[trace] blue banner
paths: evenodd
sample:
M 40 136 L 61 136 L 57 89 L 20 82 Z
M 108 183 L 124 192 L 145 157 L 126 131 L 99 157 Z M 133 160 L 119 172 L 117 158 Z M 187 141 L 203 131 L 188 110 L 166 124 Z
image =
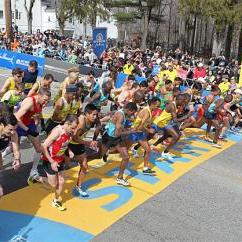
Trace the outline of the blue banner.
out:
M 39 76 L 42 76 L 44 73 L 45 58 L 39 57 L 21 53 L 13 52 L 2 49 L 0 49 L 0 67 L 11 69 L 18 67 L 24 70 L 27 69 L 29 62 L 33 60 L 37 61 L 38 64 Z
M 107 46 L 107 28 L 94 28 L 93 31 L 93 49 L 95 54 L 99 59 L 105 50 L 106 50 Z

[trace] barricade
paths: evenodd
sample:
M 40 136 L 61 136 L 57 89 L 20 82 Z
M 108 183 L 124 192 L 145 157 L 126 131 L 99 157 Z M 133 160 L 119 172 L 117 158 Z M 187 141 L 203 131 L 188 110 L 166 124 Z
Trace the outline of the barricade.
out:
M 8 50 L 0 49 L 0 68 L 14 69 L 14 68 L 18 67 L 24 70 L 27 69 L 29 62 L 33 60 L 37 61 L 38 65 L 38 69 L 39 71 L 38 75 L 41 76 L 44 74 L 45 58 L 39 57 L 21 53 L 9 51 Z

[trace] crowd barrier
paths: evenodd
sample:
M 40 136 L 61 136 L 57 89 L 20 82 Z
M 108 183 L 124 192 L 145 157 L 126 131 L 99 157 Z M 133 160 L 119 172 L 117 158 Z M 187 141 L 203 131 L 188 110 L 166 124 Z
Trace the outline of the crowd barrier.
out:
M 25 69 L 27 69 L 29 62 L 33 60 L 37 61 L 38 64 L 39 76 L 41 76 L 44 74 L 45 58 L 33 56 L 31 55 L 21 53 L 9 51 L 8 50 L 0 49 L 0 68 L 14 69 L 14 68 L 18 67 L 24 70 Z

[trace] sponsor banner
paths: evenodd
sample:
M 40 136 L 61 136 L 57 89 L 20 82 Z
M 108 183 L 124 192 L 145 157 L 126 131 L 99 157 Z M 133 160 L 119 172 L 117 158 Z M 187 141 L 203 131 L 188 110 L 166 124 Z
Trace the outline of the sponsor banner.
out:
M 106 50 L 107 46 L 107 28 L 94 28 L 93 31 L 93 49 L 95 54 L 99 59 L 105 50 Z
M 28 67 L 29 62 L 33 60 L 37 61 L 38 64 L 39 76 L 41 76 L 44 74 L 44 70 L 45 60 L 44 58 L 30 55 L 21 53 L 13 52 L 6 50 L 0 49 L 0 67 L 11 69 L 18 67 L 24 70 L 25 69 Z

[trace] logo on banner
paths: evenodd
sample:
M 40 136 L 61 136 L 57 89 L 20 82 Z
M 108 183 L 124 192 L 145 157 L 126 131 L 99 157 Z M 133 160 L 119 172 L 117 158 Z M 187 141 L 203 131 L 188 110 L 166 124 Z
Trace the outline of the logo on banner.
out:
M 98 45 L 102 45 L 104 41 L 103 34 L 102 33 L 98 33 L 96 37 L 96 44 Z

